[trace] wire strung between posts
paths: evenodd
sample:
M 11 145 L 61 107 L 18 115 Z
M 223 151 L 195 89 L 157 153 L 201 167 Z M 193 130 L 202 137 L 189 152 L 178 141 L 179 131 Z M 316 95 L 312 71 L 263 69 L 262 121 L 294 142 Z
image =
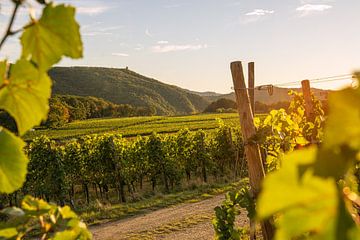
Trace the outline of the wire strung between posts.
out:
M 335 76 L 327 77 L 315 79 L 310 79 L 310 81 L 324 80 L 329 79 L 336 79 L 347 78 L 351 77 L 352 78 L 356 78 L 356 76 L 351 74 L 342 74 L 344 75 L 339 75 Z
M 356 79 L 356 76 L 351 74 L 342 74 L 344 75 L 339 75 L 327 77 L 314 79 L 309 79 L 310 83 L 321 83 L 338 81 L 345 80 Z M 283 86 L 287 86 L 300 85 L 302 81 L 292 81 L 294 82 L 289 82 L 285 83 L 275 84 L 274 86 L 280 87 Z
M 254 88 L 237 88 L 231 87 L 232 90 L 257 90 L 262 91 L 264 90 L 269 92 L 267 93 L 271 96 L 273 95 L 273 91 L 274 85 L 270 85 L 272 84 L 268 85 L 261 85 Z
M 269 95 L 272 96 L 274 91 L 274 87 L 282 87 L 300 85 L 302 81 L 292 81 L 294 82 L 290 82 L 278 84 L 274 84 L 262 85 L 252 88 L 237 88 L 231 87 L 232 90 L 257 90 L 261 91 L 263 90 L 267 90 Z M 356 86 L 356 76 L 351 74 L 344 74 L 342 75 L 331 76 L 327 77 L 314 79 L 309 79 L 310 83 L 318 83 L 333 82 L 337 81 L 350 80 L 352 79 L 352 86 Z
M 345 80 L 356 79 L 356 77 L 355 75 L 347 74 L 345 75 L 340 75 L 328 77 L 313 79 L 309 79 L 310 83 L 318 83 L 331 82 Z M 294 82 L 289 82 L 277 84 L 275 84 L 261 85 L 254 88 L 242 88 L 234 89 L 233 87 L 230 89 L 237 90 L 245 90 L 243 89 L 252 90 L 266 90 L 268 87 L 273 86 L 288 86 L 301 84 L 302 81 L 292 81 Z

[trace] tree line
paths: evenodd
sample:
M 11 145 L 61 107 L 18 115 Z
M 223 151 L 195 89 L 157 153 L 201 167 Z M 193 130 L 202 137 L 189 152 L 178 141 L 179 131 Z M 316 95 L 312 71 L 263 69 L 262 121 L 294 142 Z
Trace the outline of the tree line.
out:
M 66 95 L 56 95 L 49 99 L 49 111 L 47 120 L 42 122 L 41 125 L 50 128 L 62 127 L 64 124 L 79 120 L 83 120 L 97 118 L 105 118 L 110 117 L 114 118 L 123 117 L 146 116 L 153 116 L 155 113 L 155 109 L 148 107 L 140 107 L 127 104 L 115 104 L 100 98 L 89 96 L 84 97 L 80 96 Z M 15 133 L 18 132 L 17 126 L 14 120 L 7 112 L 0 110 L 0 125 L 5 127 Z
M 149 116 L 154 116 L 155 110 L 150 108 L 144 107 L 137 107 L 127 104 L 115 104 L 100 98 L 89 96 L 84 97 L 80 96 L 64 95 L 56 95 L 51 98 L 49 103 L 50 109 L 49 113 L 48 118 L 43 124 L 48 127 L 57 127 L 69 122 L 77 120 L 82 120 L 94 118 L 115 117 Z

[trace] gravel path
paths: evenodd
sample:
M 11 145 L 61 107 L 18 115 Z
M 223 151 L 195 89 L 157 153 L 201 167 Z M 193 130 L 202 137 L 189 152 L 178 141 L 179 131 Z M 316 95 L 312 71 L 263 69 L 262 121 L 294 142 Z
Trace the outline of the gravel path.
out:
M 166 239 L 170 240 L 179 239 L 183 240 L 198 239 L 213 239 L 214 233 L 211 221 L 214 215 L 213 209 L 220 204 L 224 198 L 224 194 L 221 194 L 212 198 L 195 203 L 186 203 L 159 210 L 145 214 L 114 222 L 92 227 L 90 229 L 93 234 L 95 240 L 107 240 L 130 239 Z M 243 227 L 247 222 L 246 213 L 242 213 L 237 222 Z

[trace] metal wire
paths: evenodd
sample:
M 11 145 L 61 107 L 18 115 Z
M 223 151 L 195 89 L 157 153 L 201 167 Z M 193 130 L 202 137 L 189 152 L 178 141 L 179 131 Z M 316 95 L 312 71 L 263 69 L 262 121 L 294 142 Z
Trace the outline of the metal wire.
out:
M 349 74 L 342 74 L 344 75 L 339 75 L 326 77 L 314 79 L 309 79 L 310 83 L 318 83 L 331 82 L 345 80 L 355 79 L 356 77 L 355 75 Z M 295 81 L 291 82 L 277 84 L 274 84 L 274 86 L 279 86 L 279 87 L 283 86 L 287 86 L 300 85 L 301 83 L 301 81 Z
M 355 86 L 358 84 L 356 80 L 356 76 L 351 74 L 345 74 L 341 75 L 338 75 L 320 78 L 314 79 L 309 79 L 310 83 L 315 83 L 313 84 L 320 83 L 331 82 L 347 80 L 352 80 L 351 86 Z M 231 87 L 232 90 L 257 90 L 261 91 L 263 90 L 268 91 L 269 95 L 273 95 L 273 88 L 276 87 L 286 87 L 300 85 L 302 81 L 295 81 L 291 82 L 277 84 L 273 84 L 261 85 L 254 88 L 239 88 L 235 89 L 234 87 Z

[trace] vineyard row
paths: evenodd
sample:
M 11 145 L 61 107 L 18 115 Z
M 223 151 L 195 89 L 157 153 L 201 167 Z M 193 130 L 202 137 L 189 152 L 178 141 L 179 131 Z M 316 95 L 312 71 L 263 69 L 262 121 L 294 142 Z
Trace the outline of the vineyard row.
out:
M 78 197 L 90 204 L 90 199 L 107 198 L 109 192 L 116 193 L 118 202 L 124 202 L 142 189 L 144 183 L 150 185 L 153 191 L 157 189 L 167 192 L 181 185 L 182 182 L 196 179 L 206 183 L 210 178 L 217 179 L 228 175 L 238 176 L 243 162 L 243 143 L 239 129 L 228 126 L 221 123 L 215 132 L 210 134 L 201 130 L 191 131 L 184 129 L 175 134 L 169 135 L 159 135 L 155 133 L 148 137 L 140 137 L 132 141 L 127 140 L 120 135 L 110 134 L 86 136 L 74 141 L 61 145 L 44 136 L 36 139 L 30 144 L 26 150 L 30 160 L 26 182 L 20 190 L 10 196 L 2 196 L 0 203 L 4 205 L 13 205 L 21 196 L 28 194 L 61 204 L 70 203 L 73 207 Z M 81 189 L 81 195 L 76 194 L 76 189 Z

